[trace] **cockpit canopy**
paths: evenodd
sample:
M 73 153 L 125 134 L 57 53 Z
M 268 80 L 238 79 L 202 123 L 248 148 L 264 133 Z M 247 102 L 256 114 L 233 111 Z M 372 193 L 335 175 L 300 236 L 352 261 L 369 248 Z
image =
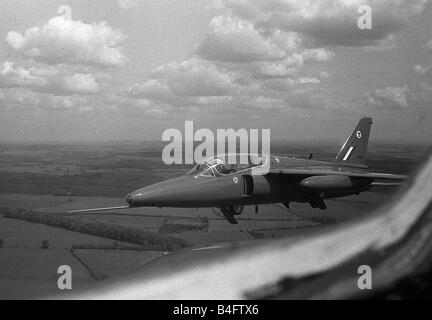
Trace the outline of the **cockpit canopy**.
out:
M 208 159 L 197 165 L 185 174 L 199 176 L 197 175 L 206 176 L 220 176 L 234 174 L 248 170 L 252 168 L 261 166 L 266 162 L 266 158 L 258 155 L 246 154 L 239 154 L 235 155 L 231 155 L 217 156 L 213 158 Z

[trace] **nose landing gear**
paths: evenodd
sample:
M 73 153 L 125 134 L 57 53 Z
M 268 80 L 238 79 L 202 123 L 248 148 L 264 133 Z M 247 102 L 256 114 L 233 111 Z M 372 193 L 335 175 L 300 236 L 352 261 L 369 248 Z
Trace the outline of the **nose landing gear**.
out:
M 243 212 L 244 208 L 244 205 L 230 205 L 232 206 L 227 206 L 220 208 L 221 211 L 224 216 L 228 221 L 229 223 L 234 224 L 238 224 L 237 220 L 234 217 L 234 216 L 239 215 Z

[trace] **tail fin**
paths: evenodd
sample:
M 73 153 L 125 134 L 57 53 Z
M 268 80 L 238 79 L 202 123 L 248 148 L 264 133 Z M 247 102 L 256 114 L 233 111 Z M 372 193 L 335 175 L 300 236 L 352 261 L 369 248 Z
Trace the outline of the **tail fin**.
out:
M 364 165 L 365 163 L 367 152 L 367 148 L 372 120 L 372 118 L 367 117 L 360 120 L 355 128 L 349 137 L 344 144 L 336 157 L 336 161 L 345 162 L 353 164 L 357 164 Z

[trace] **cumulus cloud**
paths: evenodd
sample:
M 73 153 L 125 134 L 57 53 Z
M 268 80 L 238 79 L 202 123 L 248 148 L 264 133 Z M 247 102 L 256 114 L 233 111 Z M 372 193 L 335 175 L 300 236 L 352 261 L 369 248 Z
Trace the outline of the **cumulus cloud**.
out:
M 14 111 L 18 110 L 28 112 L 33 111 L 54 110 L 63 111 L 67 110 L 76 111 L 88 111 L 88 106 L 85 99 L 77 95 L 69 96 L 60 96 L 45 92 L 45 93 L 36 92 L 32 91 L 27 88 L 12 88 L 3 90 L 3 95 L 0 99 L 2 109 Z
M 147 97 L 160 100 L 169 99 L 173 96 L 187 97 L 212 96 L 226 96 L 231 94 L 236 89 L 231 74 L 219 71 L 215 65 L 206 62 L 198 59 L 192 59 L 177 63 L 172 63 L 156 68 L 149 74 L 147 79 L 141 84 L 134 85 L 129 91 L 129 94 L 136 97 Z
M 137 7 L 141 2 L 141 0 L 118 0 L 118 3 L 121 9 L 131 9 Z
M 313 77 L 301 77 L 297 80 L 299 84 L 318 84 L 322 82 L 318 79 Z
M 336 0 L 332 1 L 324 0 L 307 1 L 287 0 L 283 1 L 277 0 L 221 0 L 222 7 L 243 18 L 254 22 L 257 28 L 268 31 L 276 29 L 297 32 L 316 45 L 327 46 L 346 46 L 350 47 L 379 46 L 390 36 L 404 26 L 410 18 L 418 16 L 423 12 L 427 0 L 415 0 L 411 1 L 399 0 Z M 362 30 L 357 27 L 358 11 L 359 5 L 368 5 L 372 11 L 372 30 Z
M 334 53 L 322 48 L 315 49 L 307 49 L 301 50 L 297 53 L 294 53 L 282 60 L 278 61 L 255 62 L 255 68 L 250 69 L 259 77 L 294 77 L 299 74 L 298 70 L 307 63 L 312 62 L 326 62 L 334 57 Z
M 75 64 L 83 64 L 110 67 L 121 66 L 126 62 L 126 58 L 121 50 L 120 44 L 125 38 L 122 32 L 111 27 L 105 22 L 88 24 L 81 21 L 70 20 L 63 16 L 59 16 L 51 19 L 46 23 L 41 26 L 37 26 L 27 29 L 22 33 L 14 31 L 10 31 L 7 35 L 5 40 L 9 47 L 16 53 L 26 58 L 30 58 L 50 64 L 70 63 Z
M 319 77 L 319 78 L 323 80 L 323 79 L 327 79 L 331 77 L 331 74 L 329 72 L 325 71 L 321 71 Z
M 295 61 L 301 59 L 300 64 L 304 61 L 327 61 L 335 55 L 327 49 L 321 48 L 305 49 L 298 33 L 294 32 L 286 32 L 278 29 L 270 32 L 263 33 L 257 29 L 252 21 L 241 19 L 236 16 L 228 15 L 222 15 L 212 19 L 209 25 L 209 31 L 204 39 L 198 46 L 196 52 L 205 59 L 209 60 L 225 62 L 242 63 L 261 61 L 291 60 Z
M 132 110 L 131 115 L 135 116 L 139 114 L 144 113 L 149 116 L 153 116 L 157 117 L 166 114 L 167 108 L 163 109 L 153 105 L 146 99 L 133 99 L 119 95 L 114 92 L 101 95 L 82 95 L 78 94 L 68 95 L 60 95 L 47 92 L 37 92 L 25 87 L 8 88 L 0 89 L 0 110 L 15 111 L 30 113 L 51 111 L 68 112 L 72 114 L 94 112 L 100 111 L 104 113 L 109 112 L 115 112 L 122 109 Z
M 7 88 L 22 88 L 24 87 L 36 92 L 49 92 L 57 95 L 80 94 L 91 94 L 99 92 L 100 88 L 100 84 L 94 76 L 90 74 L 80 73 L 70 73 L 70 70 L 61 70 L 51 67 L 38 66 L 28 67 L 18 66 L 13 62 L 5 61 L 0 69 L 0 87 Z
M 298 74 L 298 70 L 294 67 L 290 67 L 290 64 L 288 64 L 281 62 L 283 63 L 263 63 L 258 65 L 259 71 L 259 75 L 266 77 L 284 78 L 286 77 L 295 76 Z
M 387 87 L 383 89 L 377 89 L 372 92 L 367 94 L 369 104 L 375 107 L 388 109 L 392 109 L 405 108 L 409 107 L 408 98 L 407 96 L 409 92 L 407 85 L 403 87 Z
M 230 84 L 235 83 L 235 90 L 229 93 L 236 97 L 230 100 L 230 104 L 237 107 L 256 106 L 258 102 L 268 105 L 271 100 L 273 105 L 286 107 L 292 105 L 289 101 L 297 100 L 296 87 L 302 87 L 304 91 L 310 86 L 315 86 L 321 83 L 321 78 L 319 72 L 308 72 L 303 69 L 308 65 L 324 63 L 334 58 L 334 53 L 325 47 L 306 47 L 301 36 L 298 32 L 277 28 L 264 30 L 258 27 L 253 17 L 248 15 L 241 15 L 231 9 L 231 13 L 224 14 L 214 17 L 209 24 L 208 32 L 204 38 L 198 45 L 195 52 L 200 57 L 194 61 L 204 61 L 206 67 L 212 66 L 230 77 Z M 172 86 L 164 82 L 151 80 L 140 86 L 145 88 L 148 95 L 154 95 L 159 92 L 165 97 L 172 94 Z M 179 72 L 184 73 L 184 70 L 176 70 L 178 78 L 184 81 L 183 77 L 179 76 Z M 307 106 L 312 104 L 309 102 L 303 105 Z M 167 78 L 166 74 L 160 78 Z M 296 107 L 303 104 L 298 103 Z
M 432 39 L 428 41 L 427 41 L 425 45 L 426 48 L 430 50 L 432 50 Z
M 321 82 L 319 73 L 314 74 L 302 70 L 307 65 L 313 63 L 324 63 L 333 58 L 335 54 L 326 48 L 306 48 L 297 33 L 278 30 L 267 32 L 260 32 L 252 22 L 234 15 L 221 15 L 212 19 L 209 26 L 209 30 L 204 39 L 197 45 L 196 53 L 198 57 L 181 62 L 170 63 L 162 66 L 150 72 L 144 81 L 129 88 L 128 95 L 132 97 L 149 99 L 158 103 L 162 103 L 172 106 L 189 106 L 194 105 L 203 106 L 228 104 L 233 107 L 256 106 L 260 102 L 267 106 L 274 105 L 285 107 L 293 105 L 289 101 L 298 100 L 298 94 L 294 92 L 297 86 L 302 87 L 305 91 L 307 86 L 315 86 Z M 307 102 L 303 106 L 308 106 L 312 104 Z M 229 97 L 228 99 L 215 97 Z M 295 107 L 303 105 L 299 103 Z
M 173 93 L 169 85 L 165 81 L 161 80 L 151 79 L 147 79 L 142 83 L 136 84 L 129 88 L 127 94 L 132 97 L 138 98 L 142 98 L 144 97 L 149 99 L 162 100 L 171 97 Z
M 128 92 L 128 96 L 173 106 L 199 105 L 198 106 L 227 104 L 232 107 L 247 108 L 256 108 L 261 104 L 263 109 L 274 108 L 281 110 L 288 108 L 309 108 L 321 105 L 320 101 L 325 100 L 326 94 L 322 89 L 321 83 L 335 81 L 328 71 L 323 71 L 320 67 L 335 57 L 336 47 L 366 47 L 370 49 L 386 50 L 392 47 L 395 39 L 395 33 L 406 24 L 408 20 L 419 15 L 423 12 L 426 0 L 416 0 L 408 2 L 403 0 L 336 0 L 332 1 L 320 0 L 310 1 L 282 0 L 220 0 L 220 13 L 209 22 L 208 31 L 196 48 L 195 53 L 197 57 L 183 62 L 164 65 L 152 71 L 142 83 L 132 86 Z M 382 108 L 404 108 L 409 106 L 408 98 L 409 92 L 408 87 L 388 87 L 384 89 L 378 89 L 368 94 L 369 105 Z M 357 26 L 359 5 L 369 5 L 372 10 L 372 30 L 360 30 Z M 330 102 L 325 105 L 339 105 L 333 93 L 328 93 Z M 226 101 L 213 97 L 227 97 Z
M 100 89 L 100 85 L 93 75 L 87 74 L 78 73 L 71 76 L 64 77 L 63 79 L 62 88 L 68 92 L 81 93 L 97 93 Z
M 40 87 L 48 85 L 48 81 L 43 77 L 36 75 L 34 71 L 25 69 L 21 67 L 17 67 L 14 63 L 9 61 L 5 61 L 2 66 L 0 70 L 0 87 L 13 87 L 17 86 L 22 87 Z
M 430 64 L 429 66 L 415 65 L 413 69 L 416 74 L 418 75 L 420 80 L 419 85 L 422 90 L 427 91 L 432 91 L 432 67 Z
M 212 19 L 209 26 L 210 30 L 205 38 L 199 45 L 197 49 L 197 53 L 206 59 L 211 60 L 230 62 L 244 62 L 268 60 L 278 60 L 282 59 L 286 56 L 286 52 L 274 41 L 259 34 L 250 21 L 245 20 L 241 20 L 231 16 L 219 16 Z M 296 46 L 295 34 L 292 34 L 292 39 L 287 39 L 284 46 L 289 46 L 290 40 L 292 46 Z
M 293 98 L 293 92 L 298 87 L 302 87 L 305 91 L 307 86 L 321 84 L 321 78 L 319 72 L 314 71 L 310 72 L 306 71 L 308 65 L 324 63 L 334 58 L 335 53 L 325 47 L 305 45 L 302 34 L 294 30 L 286 29 L 277 26 L 273 28 L 262 28 L 258 23 L 256 15 L 243 12 L 224 2 L 225 13 L 213 18 L 209 25 L 208 32 L 204 38 L 198 45 L 195 52 L 201 59 L 206 60 L 211 64 L 224 67 L 224 72 L 229 73 L 238 87 L 234 94 L 241 98 L 232 100 L 233 106 L 252 104 L 246 96 L 252 96 L 255 102 L 264 100 L 257 97 L 266 97 L 270 100 L 286 101 L 278 105 L 289 106 L 288 100 Z M 253 1 L 243 1 L 239 4 L 246 9 L 251 9 L 255 4 L 261 6 L 261 2 L 257 2 Z M 270 5 L 277 11 L 279 7 L 271 1 Z
M 334 53 L 326 49 L 322 48 L 316 48 L 312 49 L 306 49 L 302 51 L 302 56 L 305 61 L 311 61 L 324 62 L 330 60 L 334 57 Z
M 432 66 L 428 65 L 430 66 L 415 65 L 413 69 L 417 75 L 421 76 L 422 77 L 428 79 L 432 81 Z

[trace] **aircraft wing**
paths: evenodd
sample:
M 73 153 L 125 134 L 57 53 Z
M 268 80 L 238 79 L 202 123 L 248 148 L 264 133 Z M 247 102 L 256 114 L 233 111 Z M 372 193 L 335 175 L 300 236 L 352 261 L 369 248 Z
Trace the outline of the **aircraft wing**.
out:
M 292 175 L 307 176 L 330 175 L 337 175 L 353 177 L 366 178 L 380 179 L 389 180 L 397 180 L 399 181 L 407 179 L 407 176 L 403 175 L 390 174 L 384 173 L 362 172 L 346 171 L 341 171 L 325 169 L 303 168 L 289 168 L 287 169 L 278 169 L 270 170 L 270 174 L 283 174 Z

